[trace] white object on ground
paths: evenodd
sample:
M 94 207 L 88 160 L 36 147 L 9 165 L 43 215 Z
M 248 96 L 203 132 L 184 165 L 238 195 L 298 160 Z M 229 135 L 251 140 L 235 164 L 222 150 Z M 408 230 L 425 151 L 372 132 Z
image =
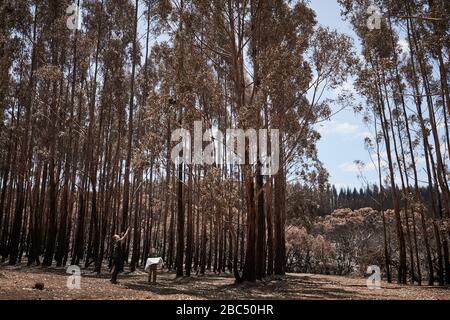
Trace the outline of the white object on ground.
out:
M 164 265 L 163 259 L 160 257 L 156 257 L 154 258 L 148 258 L 146 262 L 146 264 L 144 269 L 147 273 L 148 272 L 151 265 Z

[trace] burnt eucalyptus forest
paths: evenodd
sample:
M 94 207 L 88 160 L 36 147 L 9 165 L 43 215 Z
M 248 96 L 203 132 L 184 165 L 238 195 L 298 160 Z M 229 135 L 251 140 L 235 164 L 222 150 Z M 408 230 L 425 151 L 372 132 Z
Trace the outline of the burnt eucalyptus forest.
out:
M 354 29 L 357 40 L 320 25 L 307 1 L 258 0 L 105 0 L 63 1 L 5 0 L 0 2 L 0 250 L 1 263 L 46 267 L 75 265 L 106 273 L 111 262 L 112 236 L 131 228 L 125 246 L 125 267 L 132 272 L 143 267 L 147 257 L 160 256 L 177 277 L 209 272 L 232 273 L 238 282 L 251 281 L 292 271 L 345 274 L 378 264 L 389 282 L 439 284 L 450 283 L 449 237 L 450 233 L 449 152 L 450 148 L 449 35 L 450 1 L 440 0 L 339 0 L 343 17 Z M 176 164 L 171 160 L 172 132 L 178 128 L 193 129 L 194 121 L 203 121 L 203 128 L 276 128 L 280 130 L 280 165 L 277 174 L 261 175 L 261 164 Z M 367 182 L 362 190 L 338 190 L 329 184 L 327 171 L 317 157 L 318 125 L 330 119 L 342 108 L 353 108 L 373 132 L 364 142 L 378 173 L 377 181 Z M 380 7 L 382 15 L 379 28 L 367 28 L 368 7 L 374 4 Z M 334 97 L 323 93 L 342 86 L 349 78 L 355 81 L 355 92 L 342 92 Z M 80 7 L 80 27 L 68 28 L 72 13 L 66 10 L 74 4 Z

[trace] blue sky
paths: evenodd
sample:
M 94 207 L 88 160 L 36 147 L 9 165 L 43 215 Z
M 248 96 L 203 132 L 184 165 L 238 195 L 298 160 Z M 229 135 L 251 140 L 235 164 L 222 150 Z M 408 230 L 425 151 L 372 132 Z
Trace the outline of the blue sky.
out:
M 364 138 L 370 135 L 370 131 L 362 120 L 362 115 L 354 113 L 350 106 L 333 116 L 331 120 L 320 124 L 317 128 L 323 137 L 318 144 L 319 159 L 323 162 L 330 175 L 330 183 L 335 184 L 337 188 L 349 186 L 358 188 L 363 186 L 363 182 L 358 178 L 359 172 L 357 167 L 354 163 L 355 160 L 360 160 L 367 164 L 363 173 L 368 181 L 376 183 L 377 179 L 376 169 L 371 164 L 369 153 L 364 146 Z M 357 55 L 360 51 L 359 42 L 355 34 L 352 30 L 349 22 L 343 20 L 340 14 L 340 7 L 336 0 L 311 0 L 310 7 L 315 10 L 318 23 L 322 25 L 346 34 L 352 37 L 357 47 Z M 333 112 L 339 110 L 343 106 L 332 105 Z M 343 85 L 347 89 L 352 89 L 351 81 Z M 330 89 L 326 95 L 332 96 L 337 94 Z

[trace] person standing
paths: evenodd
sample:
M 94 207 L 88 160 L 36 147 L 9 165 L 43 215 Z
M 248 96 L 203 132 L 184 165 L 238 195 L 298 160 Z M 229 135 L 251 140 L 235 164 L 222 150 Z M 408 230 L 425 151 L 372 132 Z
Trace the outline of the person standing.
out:
M 124 239 L 127 237 L 129 231 L 129 227 L 123 235 L 124 236 L 120 236 L 116 234 L 112 236 L 113 243 L 112 258 L 113 265 L 112 268 L 112 276 L 110 280 L 112 284 L 117 284 L 117 277 L 120 271 L 121 264 L 123 259 L 123 248 L 122 244 Z

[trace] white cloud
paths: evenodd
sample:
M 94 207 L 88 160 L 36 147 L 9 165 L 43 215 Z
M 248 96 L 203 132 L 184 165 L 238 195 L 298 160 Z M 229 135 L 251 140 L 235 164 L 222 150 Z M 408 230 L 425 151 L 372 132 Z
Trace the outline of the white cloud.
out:
M 402 39 L 398 41 L 398 45 L 400 49 L 403 54 L 409 54 L 409 43 L 406 39 Z
M 360 171 L 365 172 L 375 170 L 376 168 L 375 164 L 371 162 L 366 164 L 360 168 L 359 167 L 356 163 L 352 162 L 347 162 L 340 164 L 339 167 L 342 171 L 347 172 L 355 173 L 359 173 Z
M 332 134 L 345 135 L 353 135 L 359 133 L 359 127 L 358 125 L 347 122 L 336 122 L 332 121 L 327 124 L 320 127 L 318 130 L 322 135 Z
M 351 79 L 349 79 L 345 81 L 339 86 L 334 89 L 333 90 L 336 96 L 340 95 L 340 94 L 348 92 L 352 92 L 355 90 L 354 87 L 354 81 Z

